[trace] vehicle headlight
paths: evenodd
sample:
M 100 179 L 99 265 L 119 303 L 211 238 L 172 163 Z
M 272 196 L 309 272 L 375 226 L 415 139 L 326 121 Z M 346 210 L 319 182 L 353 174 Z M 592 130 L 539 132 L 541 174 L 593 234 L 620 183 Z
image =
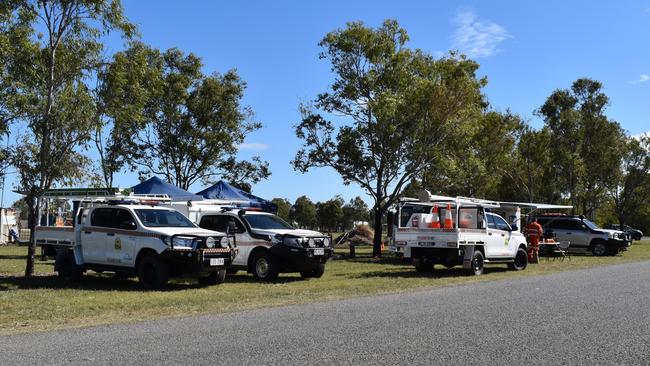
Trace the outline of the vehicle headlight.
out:
M 220 246 L 223 248 L 228 248 L 230 244 L 230 241 L 228 237 L 226 236 L 225 236 L 220 239 Z
M 330 244 L 330 239 L 328 238 L 324 238 L 323 241 L 323 246 L 328 247 Z
M 208 248 L 214 248 L 215 246 L 215 239 L 212 237 L 208 237 L 205 241 L 205 246 Z
M 308 244 L 310 247 L 314 247 L 315 246 L 315 242 L 313 238 L 309 238 L 308 240 Z
M 174 238 L 173 243 L 174 246 L 183 247 L 190 247 L 190 249 L 193 245 L 193 239 L 187 238 Z

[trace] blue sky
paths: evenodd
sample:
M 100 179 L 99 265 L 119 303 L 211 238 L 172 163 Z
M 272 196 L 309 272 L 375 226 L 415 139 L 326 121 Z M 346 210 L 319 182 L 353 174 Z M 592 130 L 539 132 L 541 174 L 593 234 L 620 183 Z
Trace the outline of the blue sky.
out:
M 333 79 L 327 61 L 318 59 L 318 42 L 327 32 L 345 26 L 345 22 L 360 20 L 371 26 L 378 26 L 386 18 L 396 19 L 408 32 L 411 39 L 408 46 L 439 54 L 458 48 L 481 63 L 480 74 L 488 76 L 489 84 L 484 90 L 493 107 L 498 110 L 509 108 L 529 120 L 534 127 L 541 127 L 541 122 L 532 113 L 554 89 L 569 87 L 576 78 L 589 77 L 601 81 L 611 100 L 608 115 L 619 122 L 633 136 L 650 130 L 650 1 L 478 1 L 474 2 L 428 1 L 229 1 L 200 1 L 122 0 L 128 17 L 139 26 L 142 41 L 160 49 L 176 47 L 203 57 L 206 72 L 223 72 L 234 67 L 248 84 L 244 100 L 256 113 L 255 118 L 264 124 L 264 128 L 250 135 L 240 152 L 241 159 L 257 154 L 270 162 L 272 177 L 254 186 L 254 193 L 266 198 L 285 197 L 293 201 L 303 193 L 315 200 L 326 200 L 339 193 L 346 199 L 365 194 L 356 186 L 344 186 L 336 173 L 329 169 L 315 169 L 304 175 L 293 171 L 289 163 L 301 145 L 291 127 L 299 121 L 298 104 L 325 90 Z M 129 187 L 139 182 L 134 174 L 120 174 L 115 181 L 122 187 Z M 111 37 L 105 51 L 109 54 L 124 48 L 119 39 Z M 5 204 L 19 198 L 5 190 Z

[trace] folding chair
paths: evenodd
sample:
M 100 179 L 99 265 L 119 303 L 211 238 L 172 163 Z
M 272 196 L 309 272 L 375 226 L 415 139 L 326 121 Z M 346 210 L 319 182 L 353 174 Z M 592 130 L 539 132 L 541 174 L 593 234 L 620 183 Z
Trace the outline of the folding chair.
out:
M 570 245 L 570 241 L 556 241 L 552 243 L 544 243 L 550 246 L 551 244 L 553 256 L 552 254 L 553 259 L 559 258 L 563 261 L 566 257 L 570 260 L 572 259 L 571 258 L 568 251 Z

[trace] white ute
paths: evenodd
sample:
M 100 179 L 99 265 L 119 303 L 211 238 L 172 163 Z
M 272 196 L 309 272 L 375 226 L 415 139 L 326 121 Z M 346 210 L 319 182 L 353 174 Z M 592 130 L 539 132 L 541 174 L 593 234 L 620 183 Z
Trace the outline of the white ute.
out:
M 271 280 L 277 277 L 279 273 L 298 272 L 305 278 L 320 278 L 324 273 L 326 263 L 333 253 L 333 242 L 331 237 L 320 232 L 295 228 L 276 215 L 258 210 L 241 208 L 249 202 L 213 200 L 206 200 L 189 203 L 171 205 L 185 214 L 202 228 L 227 232 L 234 235 L 239 253 L 235 259 L 229 272 L 233 273 L 239 270 L 246 270 L 256 278 L 262 280 Z
M 143 286 L 150 288 L 158 288 L 166 285 L 169 278 L 189 274 L 197 276 L 201 284 L 216 284 L 224 281 L 226 269 L 231 265 L 237 251 L 227 234 L 199 228 L 179 212 L 169 207 L 158 206 L 152 202 L 145 202 L 128 196 L 118 200 L 82 200 L 77 205 L 73 225 L 60 227 L 38 226 L 35 231 L 36 245 L 52 245 L 57 247 L 55 269 L 62 278 L 78 278 L 87 270 L 115 272 L 122 275 L 138 277 Z
M 526 239 L 517 226 L 512 226 L 501 216 L 492 211 L 498 210 L 504 213 L 511 223 L 520 223 L 520 209 L 518 205 L 499 202 L 460 197 L 431 196 L 428 192 L 422 192 L 420 199 L 404 199 L 398 203 L 396 211 L 389 220 L 392 251 L 402 254 L 404 258 L 411 258 L 418 272 L 428 272 L 433 270 L 435 264 L 441 264 L 448 268 L 461 265 L 473 275 L 483 274 L 484 264 L 493 263 L 507 263 L 509 268 L 520 271 L 527 267 L 528 261 Z M 438 216 L 436 221 L 436 207 Z

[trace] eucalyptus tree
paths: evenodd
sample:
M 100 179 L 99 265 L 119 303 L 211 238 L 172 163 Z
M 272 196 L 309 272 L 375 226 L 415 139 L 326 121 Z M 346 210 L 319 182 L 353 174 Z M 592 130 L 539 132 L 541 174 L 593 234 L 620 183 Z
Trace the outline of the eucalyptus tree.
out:
M 124 70 L 139 70 L 137 77 L 123 72 L 124 84 L 138 101 L 134 110 L 126 115 L 136 114 L 137 118 L 126 118 L 123 128 L 131 132 L 128 139 L 123 139 L 131 167 L 141 173 L 161 175 L 180 188 L 187 189 L 195 182 L 211 183 L 219 178 L 236 184 L 255 183 L 270 176 L 269 165 L 258 156 L 242 161 L 237 159 L 238 147 L 250 133 L 259 129 L 263 125 L 253 119 L 253 110 L 241 102 L 246 84 L 233 69 L 223 74 L 215 73 L 207 75 L 202 72 L 203 64 L 200 58 L 193 54 L 185 54 L 177 49 L 170 49 L 164 52 L 140 47 L 140 50 L 127 50 L 124 59 L 119 61 Z M 129 57 L 129 51 L 141 58 L 133 60 Z
M 293 168 L 304 173 L 313 168 L 328 167 L 340 174 L 345 184 L 358 184 L 371 197 L 374 223 L 373 255 L 381 256 L 382 217 L 397 198 L 404 185 L 441 160 L 445 152 L 445 141 L 460 129 L 464 120 L 482 107 L 484 99 L 480 91 L 487 81 L 476 76 L 478 64 L 461 56 L 451 55 L 437 60 L 423 51 L 405 47 L 409 38 L 406 31 L 396 21 L 387 20 L 378 28 L 367 27 L 361 22 L 348 23 L 346 28 L 330 32 L 318 43 L 322 48 L 320 58 L 330 61 L 334 79 L 328 90 L 320 94 L 310 103 L 301 105 L 302 120 L 296 127 L 296 136 L 304 142 L 292 162 Z
M 127 37 L 134 36 L 135 28 L 126 18 L 119 0 L 35 1 L 23 0 L 3 3 L 3 22 L 10 22 L 11 48 L 7 59 L 2 60 L 10 70 L 10 76 L 17 87 L 14 91 L 21 101 L 16 110 L 23 134 L 16 138 L 15 152 L 12 157 L 12 163 L 18 171 L 17 189 L 24 194 L 29 213 L 28 226 L 32 229 L 25 272 L 26 276 L 32 276 L 35 250 L 33 230 L 37 222 L 40 203 L 38 197 L 55 183 L 80 177 L 88 159 L 77 151 L 89 142 L 94 126 L 94 104 L 90 90 L 86 83 L 92 74 L 103 48 L 100 37 L 110 31 L 117 30 Z
M 625 137 L 624 132 L 618 123 L 608 118 L 605 113 L 609 100 L 608 96 L 604 93 L 602 83 L 591 79 L 583 78 L 575 81 L 569 89 L 559 89 L 554 91 L 538 111 L 550 133 L 553 147 L 550 151 L 552 166 L 558 173 L 556 177 L 559 182 L 564 195 L 568 196 L 574 208 L 593 218 L 596 210 L 605 197 L 609 180 L 618 171 L 624 149 Z

